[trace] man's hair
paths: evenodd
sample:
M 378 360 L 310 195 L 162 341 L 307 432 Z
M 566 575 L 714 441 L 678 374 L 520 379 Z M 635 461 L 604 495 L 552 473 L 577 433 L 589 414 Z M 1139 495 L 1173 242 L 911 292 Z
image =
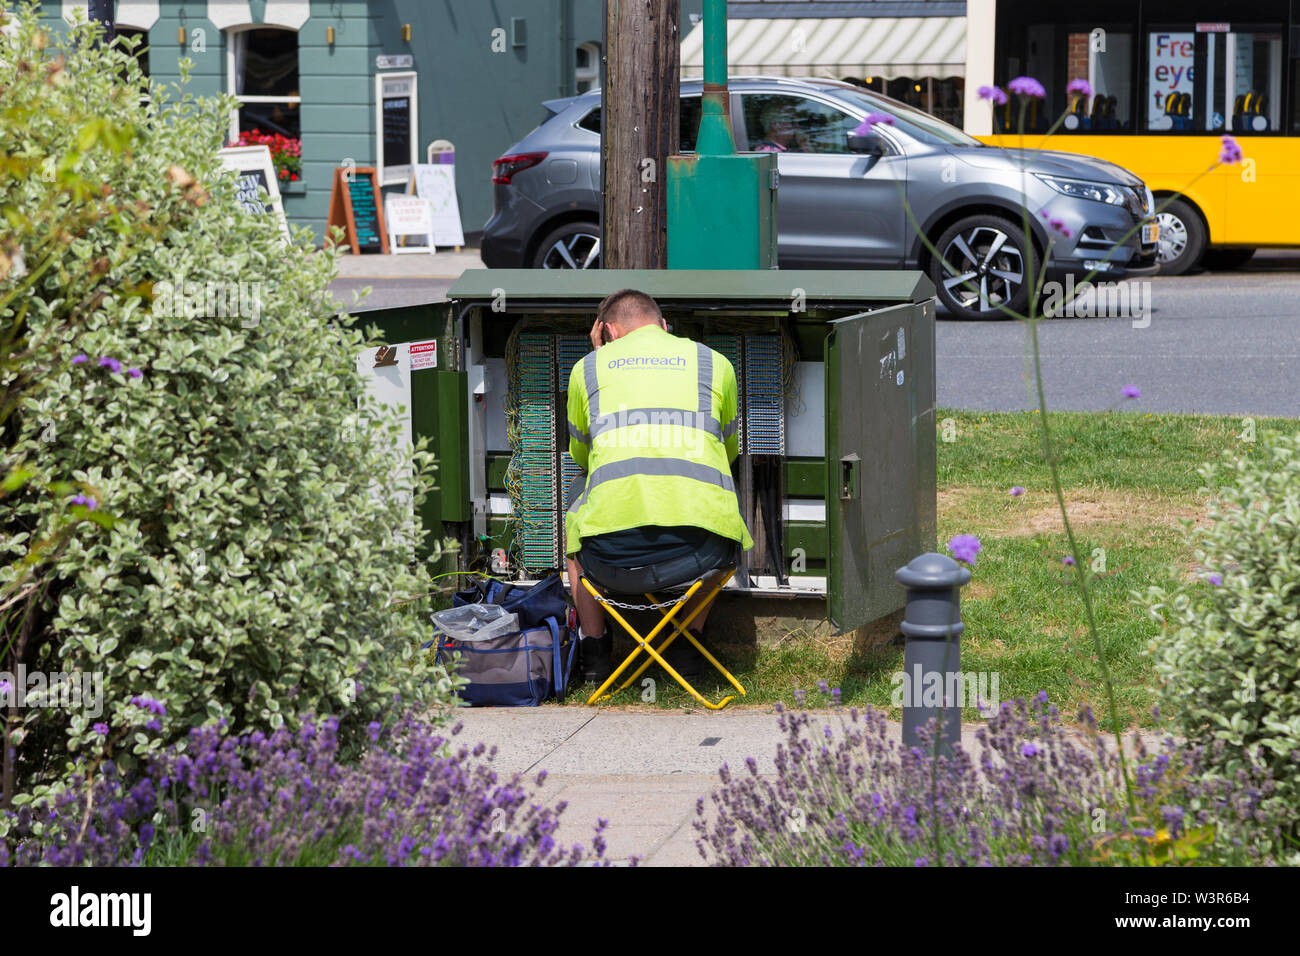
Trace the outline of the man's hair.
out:
M 608 295 L 598 307 L 597 319 L 602 322 L 613 322 L 625 327 L 636 327 L 651 323 L 658 323 L 663 316 L 660 309 L 652 297 L 638 290 L 626 288 Z

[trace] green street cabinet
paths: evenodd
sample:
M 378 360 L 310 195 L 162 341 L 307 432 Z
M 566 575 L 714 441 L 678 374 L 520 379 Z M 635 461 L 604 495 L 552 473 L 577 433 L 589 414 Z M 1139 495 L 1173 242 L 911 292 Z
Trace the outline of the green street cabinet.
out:
M 894 571 L 936 545 L 935 346 L 933 285 L 915 271 L 469 270 L 453 284 L 446 301 L 362 313 L 362 326 L 377 325 L 389 368 L 374 369 L 375 349 L 361 357 L 362 371 L 392 377 L 390 394 L 409 404 L 410 433 L 428 436 L 438 460 L 438 488 L 424 503 L 420 517 L 432 535 L 459 543 L 447 568 L 482 571 L 525 583 L 564 567 L 564 493 L 576 470 L 567 453 L 566 396 L 571 367 L 591 349 L 588 334 L 601 299 L 620 288 L 638 288 L 656 298 L 673 333 L 704 342 L 733 362 L 740 390 L 740 456 L 735 470 L 740 507 L 755 541 L 727 592 L 756 598 L 801 600 L 804 607 L 824 606 L 824 616 L 838 633 L 858 628 L 901 609 L 904 599 Z

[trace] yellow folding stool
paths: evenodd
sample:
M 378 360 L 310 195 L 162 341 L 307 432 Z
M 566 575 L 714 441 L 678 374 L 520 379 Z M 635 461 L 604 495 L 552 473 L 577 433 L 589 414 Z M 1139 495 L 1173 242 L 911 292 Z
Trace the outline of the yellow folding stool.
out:
M 684 636 L 731 684 L 742 696 L 746 695 L 745 689 L 727 669 L 686 630 L 694 618 L 709 605 L 735 573 L 736 567 L 731 567 L 713 588 L 706 599 L 680 625 L 674 617 L 701 588 L 708 573 L 695 580 L 675 601 L 661 601 L 651 592 L 644 593 L 650 605 L 617 605 L 623 607 L 647 610 L 660 610 L 663 619 L 644 637 L 620 614 L 614 602 L 597 590 L 584 573 L 580 583 L 622 626 L 638 645 L 588 699 L 588 706 L 610 697 L 631 685 L 653 663 L 657 662 L 702 705 L 711 710 L 720 710 L 737 696 L 733 693 L 715 704 L 707 700 L 681 675 L 666 662 L 662 655 L 679 635 Z M 648 657 L 636 671 L 614 690 L 608 690 L 622 672 L 628 668 L 644 649 Z M 651 643 L 669 623 L 674 631 L 656 648 Z M 666 614 L 662 612 L 665 607 L 669 608 Z

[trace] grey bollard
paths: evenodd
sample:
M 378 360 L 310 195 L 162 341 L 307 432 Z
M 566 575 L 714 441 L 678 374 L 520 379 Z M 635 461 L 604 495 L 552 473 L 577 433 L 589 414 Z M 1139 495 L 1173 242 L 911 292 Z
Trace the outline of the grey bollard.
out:
M 907 748 L 921 745 L 919 731 L 930 721 L 940 721 L 940 753 L 950 756 L 960 739 L 961 711 L 955 704 L 953 689 L 960 683 L 960 636 L 965 627 L 960 618 L 960 589 L 971 580 L 971 573 L 947 556 L 931 552 L 917 557 L 896 572 L 896 578 L 906 590 L 906 604 L 901 629 L 905 637 L 904 666 L 904 705 L 902 709 L 902 742 Z M 937 693 L 934 678 L 927 675 L 938 675 Z

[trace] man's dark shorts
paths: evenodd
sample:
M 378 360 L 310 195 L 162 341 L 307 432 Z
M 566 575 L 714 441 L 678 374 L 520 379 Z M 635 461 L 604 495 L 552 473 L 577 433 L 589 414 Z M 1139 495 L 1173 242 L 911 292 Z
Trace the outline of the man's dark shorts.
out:
M 711 570 L 736 566 L 740 555 L 738 542 L 694 526 L 645 526 L 585 538 L 580 551 L 575 555 L 584 572 L 594 583 L 611 592 L 625 594 L 637 594 L 691 582 Z M 586 476 L 578 475 L 569 486 L 566 507 L 576 501 L 584 486 Z

